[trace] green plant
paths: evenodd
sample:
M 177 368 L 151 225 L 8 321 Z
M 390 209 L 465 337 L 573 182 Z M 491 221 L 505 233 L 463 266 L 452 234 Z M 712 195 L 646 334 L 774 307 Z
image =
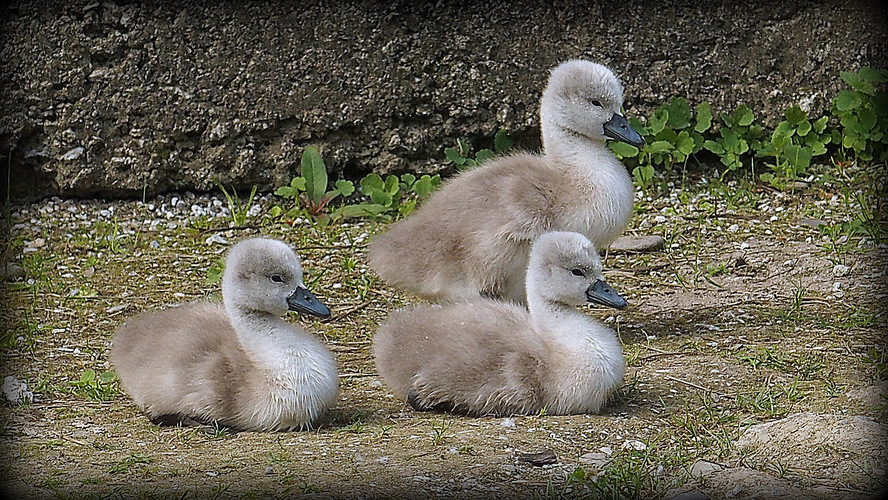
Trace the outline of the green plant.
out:
M 705 140 L 702 147 L 719 156 L 721 163 L 729 169 L 721 174 L 722 179 L 727 171 L 735 171 L 742 167 L 742 156 L 752 149 L 754 151 L 760 147 L 760 140 L 763 134 L 762 127 L 754 122 L 754 113 L 746 105 L 740 104 L 732 114 L 722 113 L 721 118 L 723 124 L 718 130 L 719 136 L 714 139 Z
M 115 254 L 122 252 L 121 240 L 124 236 L 120 234 L 119 226 L 116 216 L 112 222 L 97 221 L 91 231 L 93 248 L 98 250 L 103 248 Z
M 824 116 L 812 122 L 808 120 L 807 113 L 797 106 L 792 106 L 785 111 L 784 115 L 786 119 L 780 122 L 772 133 L 770 139 L 761 143 L 761 147 L 756 152 L 756 156 L 769 157 L 774 158 L 774 163 L 767 164 L 775 173 L 762 173 L 759 179 L 779 187 L 783 180 L 793 180 L 805 173 L 809 166 L 813 157 L 824 155 L 827 151 L 826 147 L 831 141 L 831 136 L 826 130 L 828 117 Z
M 431 176 L 426 174 L 418 178 L 411 174 L 404 174 L 399 177 L 395 175 L 389 175 L 384 178 L 377 174 L 372 173 L 362 178 L 359 184 L 361 193 L 369 198 L 369 202 L 364 202 L 352 205 L 345 205 L 336 210 L 332 216 L 353 217 L 368 217 L 391 221 L 390 213 L 395 212 L 403 216 L 409 214 L 415 207 L 418 201 L 427 198 L 440 186 L 441 180 L 438 174 Z
M 345 432 L 357 434 L 361 434 L 366 430 L 367 426 L 364 422 L 360 421 L 355 421 L 348 425 L 337 430 L 337 432 Z
M 332 200 L 339 196 L 350 196 L 355 190 L 353 183 L 347 180 L 337 180 L 334 185 L 334 189 L 328 191 L 328 177 L 323 159 L 317 149 L 307 145 L 301 159 L 301 176 L 293 178 L 289 185 L 280 187 L 274 193 L 286 199 L 292 200 L 294 205 L 298 199 L 309 215 L 318 219 L 324 219 L 326 208 Z M 272 210 L 272 216 L 277 217 L 283 213 L 283 209 L 275 206 Z
M 459 170 L 463 170 L 472 168 L 497 155 L 506 153 L 513 146 L 513 140 L 504 129 L 499 129 L 494 136 L 494 149 L 492 150 L 486 148 L 480 150 L 475 154 L 474 158 L 470 156 L 470 149 L 467 143 L 462 139 L 457 139 L 457 148 L 446 148 L 444 152 L 447 160 L 455 164 Z
M 153 457 L 141 455 L 132 452 L 130 455 L 119 461 L 113 463 L 105 470 L 109 473 L 114 474 L 124 472 L 128 472 L 133 466 L 141 464 L 148 464 L 153 462 Z
M 207 275 L 205 281 L 205 285 L 209 286 L 215 284 L 221 280 L 225 266 L 225 257 L 220 257 L 213 260 L 207 268 Z
M 76 394 L 83 396 L 95 401 L 104 401 L 109 399 L 117 393 L 116 383 L 118 379 L 116 374 L 112 371 L 104 371 L 97 375 L 94 370 L 88 369 L 83 372 L 78 380 L 68 381 L 69 386 L 73 387 Z
M 214 420 L 209 426 L 201 427 L 204 435 L 213 440 L 218 440 L 223 438 L 229 435 L 230 429 L 227 427 Z
M 865 67 L 856 72 L 841 72 L 840 77 L 852 88 L 840 91 L 833 101 L 830 113 L 839 118 L 842 129 L 835 132 L 834 141 L 853 154 L 857 159 L 888 161 L 888 93 L 881 89 L 877 89 L 877 85 L 885 83 L 888 79 L 888 70 Z
M 232 222 L 234 226 L 244 226 L 250 209 L 257 193 L 257 186 L 253 185 L 249 198 L 243 203 L 238 196 L 235 188 L 232 185 L 232 193 L 230 194 L 218 180 L 213 181 L 222 192 L 226 199 L 229 210 L 231 214 Z
M 862 358 L 864 362 L 872 366 L 873 369 L 872 376 L 875 380 L 884 380 L 888 379 L 888 357 L 884 348 L 880 349 L 875 347 L 870 347 Z
M 618 141 L 611 141 L 610 148 L 620 160 L 635 158 L 637 164 L 632 171 L 637 185 L 647 187 L 652 181 L 656 165 L 670 172 L 676 163 L 685 164 L 690 157 L 702 149 L 704 141 L 703 133 L 710 129 L 712 117 L 709 103 L 703 102 L 692 109 L 685 98 L 672 98 L 669 102 L 662 105 L 651 116 L 646 127 L 633 117 L 629 119 L 630 123 L 645 139 L 645 146 L 640 151 L 634 146 Z
M 433 442 L 435 445 L 439 445 L 443 444 L 449 431 L 451 427 L 453 422 L 448 420 L 446 422 L 442 420 L 441 422 L 435 421 L 431 424 L 431 428 L 433 432 Z

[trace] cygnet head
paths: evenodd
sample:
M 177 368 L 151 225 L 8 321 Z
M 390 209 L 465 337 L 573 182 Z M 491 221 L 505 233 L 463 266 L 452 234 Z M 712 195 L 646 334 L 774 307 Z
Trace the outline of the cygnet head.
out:
M 544 234 L 537 239 L 531 250 L 528 268 L 527 281 L 528 304 L 532 309 L 534 304 L 542 301 L 577 306 L 587 303 L 593 303 L 624 310 L 629 304 L 607 284 L 603 277 L 601 261 L 597 249 L 583 234 L 557 231 Z
M 623 102 L 623 87 L 614 74 L 605 66 L 585 60 L 571 60 L 561 64 L 553 69 L 541 101 L 541 116 L 544 141 L 550 130 L 559 129 L 570 131 L 593 140 L 604 141 L 608 138 L 622 141 L 640 148 L 644 145 L 644 140 L 629 124 L 620 112 Z
M 288 311 L 296 311 L 322 317 L 330 317 L 330 311 L 305 287 L 300 259 L 287 244 L 279 240 L 263 238 L 253 238 L 242 241 L 231 248 L 228 255 L 222 282 L 223 301 L 230 314 L 234 313 L 239 315 L 263 312 L 283 317 Z

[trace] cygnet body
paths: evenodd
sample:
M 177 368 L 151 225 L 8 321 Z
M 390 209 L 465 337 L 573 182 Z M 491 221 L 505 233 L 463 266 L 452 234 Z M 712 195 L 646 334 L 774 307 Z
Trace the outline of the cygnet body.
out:
M 419 410 L 441 410 L 472 415 L 534 414 L 544 410 L 551 414 L 595 413 L 599 411 L 607 396 L 622 380 L 625 365 L 620 342 L 612 330 L 577 310 L 576 306 L 590 302 L 617 308 L 626 308 L 626 302 L 603 281 L 600 260 L 596 249 L 582 234 L 569 232 L 550 232 L 540 237 L 533 247 L 527 272 L 528 307 L 484 298 L 446 304 L 409 307 L 394 312 L 375 335 L 373 348 L 377 371 L 393 392 Z
M 435 302 L 482 296 L 505 298 L 519 303 L 525 302 L 524 277 L 530 246 L 535 239 L 547 231 L 574 231 L 585 235 L 599 248 L 606 248 L 626 227 L 633 212 L 634 188 L 628 172 L 607 147 L 605 138 L 612 138 L 640 146 L 644 142 L 621 114 L 623 88 L 612 72 L 602 65 L 582 60 L 573 60 L 560 65 L 553 70 L 542 97 L 540 109 L 543 155 L 523 153 L 494 159 L 450 179 L 414 213 L 370 241 L 369 264 L 389 284 Z
M 334 357 L 322 342 L 301 328 L 281 319 L 289 310 L 325 317 L 331 312 L 304 287 L 301 261 L 286 243 L 273 239 L 253 238 L 238 243 L 229 250 L 222 282 L 223 303 L 195 302 L 173 308 L 147 313 L 128 320 L 114 335 L 110 358 L 124 389 L 155 423 L 168 424 L 191 421 L 219 424 L 239 430 L 272 431 L 308 428 L 335 402 L 338 395 L 338 374 Z

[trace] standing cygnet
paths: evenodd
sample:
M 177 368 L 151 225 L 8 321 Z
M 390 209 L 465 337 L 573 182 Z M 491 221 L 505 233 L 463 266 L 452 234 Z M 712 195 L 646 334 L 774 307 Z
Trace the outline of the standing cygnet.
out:
M 625 166 L 618 161 L 606 145 L 606 137 L 641 146 L 644 141 L 621 114 L 623 88 L 612 72 L 602 65 L 582 60 L 572 60 L 554 68 L 542 97 L 540 113 L 544 154 L 515 154 L 490 161 L 450 179 L 413 214 L 370 241 L 369 264 L 389 284 L 433 301 L 476 297 L 480 295 L 505 298 L 520 303 L 525 302 L 524 275 L 531 243 L 544 232 L 556 230 L 573 231 L 584 234 L 599 248 L 605 248 L 625 229 L 633 212 L 634 187 Z
M 396 395 L 407 400 L 417 410 L 442 410 L 473 415 L 533 414 L 545 409 L 550 414 L 564 414 L 598 412 L 610 392 L 618 386 L 624 374 L 624 361 L 620 342 L 613 331 L 574 307 L 589 302 L 622 309 L 628 304 L 603 281 L 601 264 L 596 248 L 581 234 L 569 232 L 551 232 L 540 237 L 532 248 L 527 276 L 527 308 L 486 298 L 440 305 L 410 307 L 394 312 L 374 337 L 374 357 L 379 374 Z
M 115 332 L 110 356 L 123 388 L 156 424 L 173 424 L 184 421 L 213 422 L 239 430 L 271 431 L 307 428 L 329 407 L 335 403 L 338 395 L 338 373 L 334 357 L 320 340 L 281 318 L 290 310 L 322 317 L 330 316 L 330 310 L 305 288 L 300 260 L 286 243 L 274 239 L 254 238 L 243 241 L 232 247 L 228 255 L 222 282 L 223 303 L 195 302 L 164 310 L 147 313 L 129 320 Z

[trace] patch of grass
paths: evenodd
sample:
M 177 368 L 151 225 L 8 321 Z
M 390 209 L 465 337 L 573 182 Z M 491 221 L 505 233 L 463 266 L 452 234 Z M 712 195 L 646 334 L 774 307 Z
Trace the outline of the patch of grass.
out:
M 344 432 L 356 434 L 361 434 L 367 430 L 367 426 L 364 422 L 360 421 L 356 421 L 344 427 L 337 429 L 337 432 Z
M 752 418 L 747 420 L 743 423 L 755 423 L 785 416 L 790 412 L 796 399 L 797 395 L 795 388 L 782 385 L 771 387 L 766 385 L 748 392 L 741 393 L 736 396 L 736 402 L 740 410 L 752 413 Z
M 717 403 L 709 393 L 702 393 L 697 395 L 697 400 L 685 400 L 681 411 L 670 410 L 669 416 L 677 438 L 689 447 L 693 448 L 694 453 L 699 453 L 699 450 L 706 450 L 715 452 L 719 458 L 727 456 L 733 451 L 733 437 L 726 426 L 731 426 L 737 422 L 737 416 L 732 408 L 723 403 Z M 670 408 L 664 403 L 664 407 Z
M 870 347 L 862 358 L 862 360 L 873 369 L 869 372 L 872 379 L 877 381 L 884 380 L 888 380 L 888 355 L 888 351 L 882 346 L 881 348 L 877 347 Z
M 243 202 L 238 195 L 236 190 L 233 186 L 230 194 L 219 181 L 213 180 L 217 187 L 222 191 L 227 203 L 232 221 L 233 227 L 240 227 L 245 225 L 248 216 L 257 192 L 257 186 L 253 184 L 249 197 Z
M 154 461 L 153 457 L 132 453 L 121 460 L 113 462 L 111 465 L 106 468 L 106 472 L 113 474 L 125 473 L 129 473 L 133 467 L 140 465 L 152 463 Z
M 211 425 L 205 426 L 200 427 L 204 435 L 211 440 L 217 440 L 222 439 L 230 435 L 230 430 L 227 426 L 222 425 L 217 421 L 213 421 Z
M 597 474 L 591 474 L 581 467 L 576 467 L 560 487 L 554 487 L 551 483 L 547 485 L 545 493 L 536 497 L 549 499 L 582 498 L 621 500 L 656 497 L 672 485 L 664 480 L 666 470 L 675 468 L 689 459 L 681 453 L 656 453 L 655 441 L 647 445 L 645 451 L 623 450 L 615 453 Z
M 436 445 L 440 445 L 444 443 L 450 430 L 454 421 L 450 420 L 446 421 L 442 420 L 440 421 L 433 421 L 431 425 L 431 429 L 433 433 L 432 443 Z
M 757 370 L 761 368 L 771 368 L 807 379 L 811 378 L 825 368 L 822 356 L 816 353 L 805 353 L 798 355 L 764 347 L 756 347 L 752 349 L 745 349 L 734 356 L 740 361 Z
M 472 456 L 476 456 L 478 454 L 473 445 L 462 445 L 457 448 L 457 452 L 462 455 Z
M 72 387 L 73 393 L 82 397 L 95 401 L 105 401 L 110 399 L 118 393 L 117 384 L 118 379 L 116 374 L 112 371 L 104 371 L 98 374 L 93 370 L 88 369 L 83 372 L 78 380 L 68 381 L 68 385 Z

